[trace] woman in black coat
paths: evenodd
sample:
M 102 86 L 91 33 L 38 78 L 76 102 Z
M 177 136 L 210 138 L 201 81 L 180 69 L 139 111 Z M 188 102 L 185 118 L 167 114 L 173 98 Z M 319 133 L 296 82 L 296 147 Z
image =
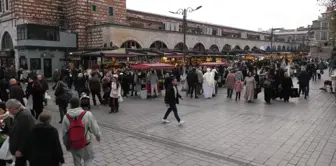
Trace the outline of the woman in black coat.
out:
M 45 111 L 40 114 L 39 118 L 39 122 L 34 126 L 29 135 L 27 140 L 26 147 L 24 151 L 24 154 L 27 158 L 31 166 L 58 166 L 64 163 L 63 153 L 57 129 L 50 124 L 51 118 L 51 114 Z
M 41 81 L 37 80 L 36 79 L 33 83 L 32 88 L 33 106 L 33 110 L 35 111 L 35 118 L 37 119 L 42 112 L 44 107 L 43 104 L 45 92 L 45 89 Z
M 290 78 L 287 72 L 284 75 L 284 79 L 283 77 L 281 86 L 282 90 L 282 97 L 284 98 L 284 102 L 289 102 L 289 98 L 291 94 L 291 90 L 293 86 L 293 83 L 291 77 Z

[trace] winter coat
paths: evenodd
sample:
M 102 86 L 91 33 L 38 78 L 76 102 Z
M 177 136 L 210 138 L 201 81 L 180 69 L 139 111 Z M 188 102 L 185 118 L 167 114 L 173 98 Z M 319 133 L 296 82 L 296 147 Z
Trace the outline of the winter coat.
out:
M 25 95 L 23 90 L 21 86 L 17 84 L 13 84 L 15 85 L 11 85 L 9 89 L 10 92 L 9 97 L 11 99 L 15 99 L 19 101 L 24 105 L 23 99 Z
M 235 84 L 235 88 L 234 88 L 236 92 L 241 92 L 243 88 L 243 82 L 240 80 L 236 80 Z
M 92 77 L 89 81 L 89 85 L 91 92 L 96 93 L 100 93 L 101 91 L 101 85 L 99 79 L 95 77 Z
M 226 84 L 228 89 L 234 89 L 235 84 L 236 80 L 235 74 L 231 73 L 229 73 L 226 79 Z
M 27 145 L 25 151 L 25 155 L 27 158 L 31 166 L 59 166 L 59 163 L 64 163 L 63 153 L 61 145 L 59 138 L 58 130 L 54 127 L 48 124 L 44 124 L 40 123 L 34 126 L 31 131 L 28 137 L 27 141 Z

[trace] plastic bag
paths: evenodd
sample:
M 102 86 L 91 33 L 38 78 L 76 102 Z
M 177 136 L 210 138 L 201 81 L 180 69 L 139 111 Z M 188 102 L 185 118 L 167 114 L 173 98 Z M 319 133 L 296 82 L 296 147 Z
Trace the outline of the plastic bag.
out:
M 51 100 L 51 96 L 46 92 L 44 98 L 45 96 L 45 99 Z
M 120 103 L 123 102 L 123 98 L 120 96 L 118 99 L 119 104 Z
M 0 159 L 3 160 L 10 160 L 14 159 L 14 156 L 10 153 L 9 148 L 9 136 L 2 145 L 0 149 Z

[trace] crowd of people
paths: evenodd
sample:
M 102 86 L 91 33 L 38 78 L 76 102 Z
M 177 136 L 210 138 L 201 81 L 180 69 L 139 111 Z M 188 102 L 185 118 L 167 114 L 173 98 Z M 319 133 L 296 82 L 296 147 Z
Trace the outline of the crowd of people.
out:
M 300 61 L 299 68 L 295 69 L 299 87 L 295 89 L 288 61 L 269 61 L 265 63 L 238 62 L 229 67 L 216 67 L 212 68 L 198 67 L 190 67 L 187 71 L 185 78 L 180 77 L 181 70 L 139 71 L 127 69 L 116 72 L 110 69 L 103 74 L 97 69 L 87 70 L 80 70 L 70 66 L 54 72 L 53 79 L 53 86 L 56 104 L 59 109 L 63 143 L 73 156 L 75 166 L 81 166 L 84 159 L 84 165 L 90 165 L 93 159 L 92 140 L 92 134 L 99 142 L 101 135 L 98 124 L 90 111 L 84 111 L 86 106 L 90 110 L 90 99 L 95 106 L 99 103 L 110 107 L 110 113 L 119 113 L 119 103 L 128 96 L 138 95 L 144 80 L 151 86 L 150 93 L 154 98 L 158 96 L 159 77 L 164 79 L 163 87 L 166 90 L 164 100 L 167 106 L 167 110 L 162 119 L 162 123 L 170 123 L 167 119 L 172 111 L 179 125 L 186 123 L 178 115 L 177 105 L 183 98 L 179 91 L 178 85 L 185 80 L 186 96 L 198 99 L 201 95 L 208 100 L 217 96 L 218 88 L 226 87 L 228 100 L 233 98 L 238 102 L 242 97 L 249 103 L 255 101 L 263 90 L 265 103 L 270 104 L 272 100 L 279 98 L 289 103 L 290 97 L 298 97 L 302 94 L 306 100 L 309 95 L 309 82 L 317 80 L 324 70 L 323 61 L 307 60 Z M 58 166 L 64 163 L 63 153 L 57 130 L 51 124 L 51 113 L 43 110 L 46 105 L 49 87 L 47 82 L 42 75 L 32 74 L 25 77 L 18 76 L 8 70 L 2 69 L 0 75 L 0 121 L 1 132 L 0 145 L 8 144 L 8 150 L 15 158 L 15 166 L 24 166 L 29 160 L 30 166 Z M 0 156 L 0 166 L 13 162 L 9 156 L 5 157 Z M 29 97 L 32 97 L 32 105 L 31 109 L 26 108 Z M 77 94 L 73 94 L 72 85 Z

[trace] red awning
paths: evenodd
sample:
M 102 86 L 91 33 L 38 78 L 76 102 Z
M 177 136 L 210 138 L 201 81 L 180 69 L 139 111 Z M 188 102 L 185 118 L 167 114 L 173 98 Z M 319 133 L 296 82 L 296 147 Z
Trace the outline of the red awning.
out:
M 174 66 L 169 64 L 159 63 L 155 63 L 151 64 L 141 64 L 131 65 L 130 67 L 134 69 L 172 69 L 176 67 Z
M 206 62 L 201 64 L 203 66 L 229 66 L 229 64 L 225 62 Z

